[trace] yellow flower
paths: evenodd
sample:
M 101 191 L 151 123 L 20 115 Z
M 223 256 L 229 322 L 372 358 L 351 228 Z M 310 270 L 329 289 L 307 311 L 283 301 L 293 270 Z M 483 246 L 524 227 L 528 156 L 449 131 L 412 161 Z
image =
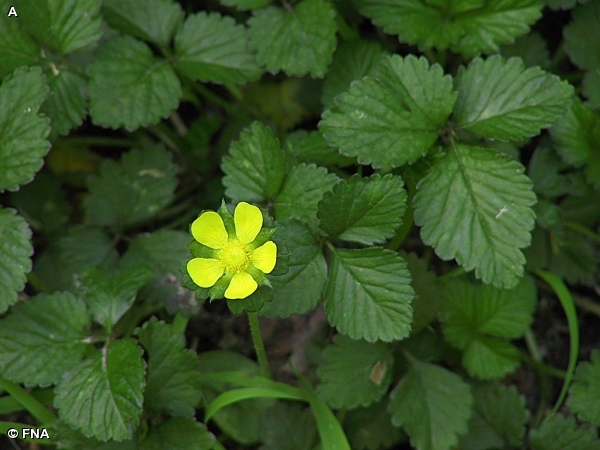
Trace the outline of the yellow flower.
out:
M 263 226 L 263 217 L 261 211 L 257 207 L 241 201 L 235 209 L 233 217 L 233 225 L 228 232 L 222 217 L 218 213 L 210 211 L 202 214 L 192 223 L 191 232 L 195 240 L 212 250 L 210 258 L 194 258 L 188 262 L 187 267 L 188 272 L 193 281 L 200 287 L 207 288 L 213 287 L 219 280 L 231 280 L 223 295 L 228 299 L 243 299 L 255 292 L 258 287 L 258 281 L 268 283 L 264 275 L 269 273 L 275 268 L 277 249 L 275 242 L 256 239 Z

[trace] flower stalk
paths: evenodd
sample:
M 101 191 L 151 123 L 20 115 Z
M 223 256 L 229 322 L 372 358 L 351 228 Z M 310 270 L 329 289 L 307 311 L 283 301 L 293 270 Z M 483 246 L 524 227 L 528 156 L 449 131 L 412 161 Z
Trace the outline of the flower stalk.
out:
M 264 344 L 260 330 L 258 315 L 256 312 L 247 312 L 252 337 L 254 345 L 257 358 L 262 372 L 264 376 L 268 378 L 272 378 L 271 372 L 268 361 Z

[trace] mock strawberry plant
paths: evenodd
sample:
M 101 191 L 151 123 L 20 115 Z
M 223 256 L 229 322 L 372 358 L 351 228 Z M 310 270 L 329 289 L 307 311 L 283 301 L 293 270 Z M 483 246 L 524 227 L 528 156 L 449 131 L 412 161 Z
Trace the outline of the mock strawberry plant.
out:
M 95 0 L 0 1 L 0 448 L 202 450 L 399 450 L 579 450 L 600 449 L 599 253 L 600 227 L 600 1 L 550 0 Z

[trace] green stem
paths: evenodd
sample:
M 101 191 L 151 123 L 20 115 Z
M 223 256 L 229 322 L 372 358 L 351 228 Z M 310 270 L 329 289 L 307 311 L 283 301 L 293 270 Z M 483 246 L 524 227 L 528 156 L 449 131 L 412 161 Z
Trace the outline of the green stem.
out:
M 233 117 L 245 117 L 240 112 L 234 105 L 215 94 L 209 89 L 202 84 L 197 82 L 192 84 L 193 89 L 201 96 L 216 105 L 222 108 Z
M 73 136 L 68 139 L 69 144 L 76 146 L 79 145 L 91 146 L 100 147 L 123 147 L 127 148 L 136 146 L 138 144 L 135 140 L 119 138 L 102 137 L 92 136 Z
M 258 318 L 258 314 L 255 312 L 249 312 L 247 313 L 253 341 L 258 361 L 264 376 L 268 378 L 272 378 L 271 373 L 267 358 L 265 349 L 262 337 L 260 331 L 260 327 Z
M 443 283 L 444 282 L 450 279 L 460 275 L 464 273 L 465 271 L 463 267 L 458 267 L 438 277 L 438 281 Z
M 583 309 L 596 315 L 596 316 L 600 317 L 600 304 L 594 301 L 587 298 L 572 294 L 573 300 L 576 305 Z
M 185 333 L 189 319 L 182 314 L 178 312 L 174 318 L 172 325 L 174 334 L 175 333 L 181 334 Z
M 565 221 L 564 225 L 571 230 L 583 236 L 594 240 L 600 244 L 600 234 L 599 234 L 580 224 L 576 222 L 570 221 Z
M 404 215 L 403 220 L 401 227 L 397 230 L 396 234 L 390 243 L 388 248 L 396 252 L 401 246 L 408 235 L 411 231 L 413 227 L 413 216 L 414 210 L 409 204 Z
M 54 422 L 57 418 L 40 402 L 28 392 L 19 385 L 0 376 L 0 388 L 2 388 L 27 410 L 29 413 L 43 424 L 48 425 Z

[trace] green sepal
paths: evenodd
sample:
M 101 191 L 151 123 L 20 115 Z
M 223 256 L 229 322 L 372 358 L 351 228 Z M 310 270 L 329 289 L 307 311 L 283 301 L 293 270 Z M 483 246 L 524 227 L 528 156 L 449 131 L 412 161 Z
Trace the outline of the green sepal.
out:
M 273 299 L 273 288 L 264 285 L 259 287 L 253 294 L 243 299 L 227 300 L 227 304 L 231 312 L 236 315 L 241 315 L 244 311 L 249 312 L 257 312 L 262 308 L 265 302 L 271 302 Z
M 219 299 L 223 299 L 225 295 L 225 292 L 229 286 L 230 282 L 234 275 L 226 273 L 210 288 L 208 288 L 209 292 L 209 297 L 211 302 Z
M 194 240 L 188 245 L 194 258 L 217 258 L 217 252 L 220 250 L 216 250 L 202 244 L 195 240 Z
M 272 238 L 276 231 L 276 228 L 263 228 L 252 243 L 248 244 L 251 250 L 254 250 L 261 246 L 267 242 L 272 240 Z
M 224 223 L 225 227 L 230 239 L 234 236 L 237 240 L 237 237 L 235 230 L 235 224 L 233 215 L 227 206 L 223 198 L 220 208 L 216 211 L 221 217 Z

